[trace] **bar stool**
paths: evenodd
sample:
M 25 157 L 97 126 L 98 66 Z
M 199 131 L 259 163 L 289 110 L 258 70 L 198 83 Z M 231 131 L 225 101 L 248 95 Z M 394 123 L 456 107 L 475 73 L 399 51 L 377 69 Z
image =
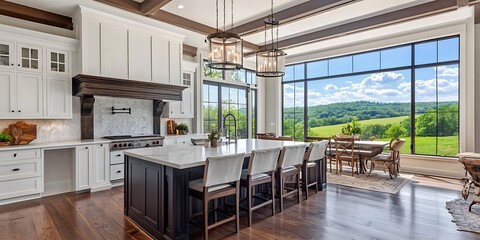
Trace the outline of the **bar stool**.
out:
M 312 142 L 308 148 L 307 152 L 305 155 L 305 159 L 302 165 L 302 183 L 305 189 L 306 199 L 308 199 L 308 190 L 310 186 L 315 186 L 315 192 L 318 193 L 318 166 L 316 162 L 321 159 L 325 158 L 325 154 L 327 146 L 330 142 L 327 140 L 323 140 L 318 142 Z M 309 183 L 309 170 L 314 167 L 314 182 Z
M 203 201 L 203 211 L 204 225 L 203 223 L 204 238 L 208 240 L 208 230 L 228 222 L 235 220 L 237 234 L 239 231 L 239 210 L 240 180 L 243 162 L 245 154 L 243 153 L 214 157 L 207 157 L 204 173 L 204 178 L 192 181 L 189 182 L 189 194 L 194 197 Z M 212 200 L 225 197 L 231 195 L 235 195 L 235 214 L 227 218 L 209 225 L 208 220 L 209 211 L 208 206 L 209 201 Z
M 275 215 L 275 202 L 274 197 L 275 193 L 274 178 L 277 162 L 281 149 L 282 148 L 271 148 L 273 149 L 259 150 L 253 150 L 251 154 L 250 160 L 248 165 L 248 169 L 243 169 L 240 182 L 241 186 L 247 188 L 246 194 L 248 218 L 248 225 L 250 228 L 252 221 L 252 212 L 255 210 L 267 205 L 271 204 L 272 215 Z M 257 185 L 269 183 L 271 199 L 268 199 L 263 197 L 252 195 L 252 188 Z M 252 203 L 252 199 L 259 199 L 264 201 L 254 207 Z
M 296 193 L 298 204 L 301 201 L 300 196 L 300 176 L 301 166 L 305 155 L 306 145 L 294 145 L 290 146 L 284 146 L 280 154 L 278 164 L 278 168 L 276 172 L 276 177 L 278 184 L 278 192 L 280 203 L 280 212 L 284 211 L 283 210 L 283 199 L 288 196 Z M 285 178 L 290 177 L 292 176 L 296 179 L 295 188 L 291 189 L 285 189 Z M 285 193 L 284 194 L 284 190 L 290 190 Z

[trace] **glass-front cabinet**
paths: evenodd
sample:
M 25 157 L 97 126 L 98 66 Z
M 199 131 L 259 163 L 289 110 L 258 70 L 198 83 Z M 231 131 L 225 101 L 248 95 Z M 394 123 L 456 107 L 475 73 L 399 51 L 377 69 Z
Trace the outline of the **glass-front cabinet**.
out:
M 12 42 L 4 41 L 0 41 L 0 69 L 5 69 L 12 70 L 15 68 L 14 64 L 14 43 Z
M 47 73 L 60 74 L 64 75 L 68 75 L 69 70 L 68 67 L 68 52 L 64 51 L 55 50 L 51 49 L 47 49 Z
M 43 72 L 42 69 L 42 56 L 43 48 L 41 47 L 34 46 L 23 44 L 17 44 L 17 60 L 18 58 L 17 69 L 19 70 L 26 71 L 39 72 Z

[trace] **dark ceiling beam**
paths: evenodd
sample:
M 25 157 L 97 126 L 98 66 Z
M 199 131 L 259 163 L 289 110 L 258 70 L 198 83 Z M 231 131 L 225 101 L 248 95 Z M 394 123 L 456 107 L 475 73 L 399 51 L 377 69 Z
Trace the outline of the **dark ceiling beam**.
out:
M 145 15 L 152 15 L 154 14 L 164 6 L 170 2 L 172 1 L 170 0 L 146 0 L 141 3 L 141 9 L 140 9 L 144 14 Z
M 407 8 L 360 20 L 333 27 L 317 31 L 303 35 L 279 41 L 278 46 L 279 49 L 286 49 L 300 46 L 324 40 L 369 30 L 399 23 L 429 16 L 455 10 L 458 8 L 457 4 L 457 0 L 437 0 L 434 1 Z M 253 56 L 255 53 L 249 53 L 245 56 Z M 266 49 L 267 46 L 261 46 L 261 50 Z
M 197 49 L 196 47 L 185 44 L 183 44 L 183 55 L 192 56 L 190 57 L 195 57 L 197 54 Z
M 155 14 L 146 16 L 147 17 L 170 24 L 179 27 L 198 33 L 202 34 L 207 35 L 216 31 L 216 29 L 211 27 L 191 20 L 162 10 L 158 10 Z M 131 0 L 96 0 L 96 1 L 119 8 L 134 13 L 144 15 L 141 10 L 141 4 Z M 261 48 L 257 45 L 246 41 L 244 41 L 244 47 L 252 51 L 257 51 Z
M 66 29 L 73 30 L 73 25 L 72 18 L 54 13 L 49 12 L 34 8 L 14 3 L 1 0 L 0 3 L 0 14 L 11 17 L 29 21 L 48 25 Z
M 280 24 L 284 24 L 296 21 L 309 16 L 320 13 L 329 11 L 352 3 L 362 1 L 360 0 L 312 0 L 305 2 L 283 10 L 278 12 L 274 12 L 274 17 L 280 20 Z M 268 16 L 265 16 L 240 25 L 235 27 L 233 31 L 238 34 L 243 36 L 244 35 L 253 34 L 259 32 L 264 31 L 264 19 Z

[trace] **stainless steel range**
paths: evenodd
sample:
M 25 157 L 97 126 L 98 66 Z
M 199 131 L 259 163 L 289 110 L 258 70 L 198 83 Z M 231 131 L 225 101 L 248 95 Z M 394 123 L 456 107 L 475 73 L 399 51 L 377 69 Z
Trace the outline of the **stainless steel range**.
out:
M 110 144 L 110 151 L 121 150 L 135 148 L 162 146 L 163 146 L 165 136 L 155 135 L 118 135 L 116 136 L 107 136 L 103 138 L 113 140 Z
M 115 136 L 107 136 L 103 138 L 113 140 L 110 144 L 110 179 L 113 186 L 119 185 L 123 184 L 124 172 L 124 157 L 123 150 L 127 149 L 148 147 L 152 147 L 163 146 L 164 142 L 164 136 L 156 135 L 119 135 Z

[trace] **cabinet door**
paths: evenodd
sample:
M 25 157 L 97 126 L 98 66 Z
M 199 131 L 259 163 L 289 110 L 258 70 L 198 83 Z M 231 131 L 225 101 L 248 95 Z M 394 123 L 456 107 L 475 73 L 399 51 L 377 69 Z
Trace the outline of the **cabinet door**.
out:
M 169 104 L 169 117 L 172 118 L 181 117 L 181 101 L 171 101 L 167 104 Z
M 101 75 L 108 77 L 115 77 L 124 79 L 128 79 L 128 49 L 127 43 L 128 41 L 127 30 L 124 26 L 111 23 L 102 23 L 101 32 Z
M 0 40 L 0 69 L 5 70 L 14 70 L 15 68 L 14 52 L 15 52 L 14 48 L 14 44 L 15 43 L 6 41 Z
M 92 167 L 91 168 L 92 162 L 92 155 L 91 146 L 79 146 L 77 147 L 76 148 L 76 161 L 75 176 L 76 174 L 75 181 L 75 189 L 76 191 L 90 188 L 90 175 Z
M 182 116 L 186 118 L 193 118 L 193 105 L 194 107 L 193 98 L 193 93 L 192 88 L 188 88 L 184 90 L 182 94 L 181 111 Z
M 152 82 L 168 84 L 170 83 L 170 75 L 169 54 L 169 43 L 168 39 L 163 38 L 159 36 L 153 36 L 152 39 Z
M 20 117 L 27 117 L 31 118 L 36 117 L 41 117 L 43 114 L 43 78 L 41 75 L 29 74 L 17 73 L 17 84 L 16 88 L 17 104 L 17 115 Z
M 69 77 L 57 76 L 48 76 L 46 82 L 46 117 L 53 118 L 72 118 L 72 103 L 71 84 L 71 80 Z
M 128 33 L 129 36 L 128 41 L 128 53 L 129 80 L 138 80 L 150 82 L 152 81 L 152 57 L 151 38 L 150 34 L 142 31 L 134 30 L 129 30 Z
M 169 44 L 169 52 L 170 60 L 169 58 L 170 68 L 170 84 L 175 85 L 181 85 L 182 75 L 182 69 L 183 49 L 182 42 L 178 41 L 171 40 Z
M 0 118 L 10 118 L 16 116 L 17 112 L 16 109 L 15 94 L 16 94 L 15 87 L 15 77 L 13 72 L 0 71 Z
M 98 145 L 93 145 L 92 148 L 93 157 L 92 158 L 92 175 L 93 179 L 91 179 L 91 183 L 92 187 L 106 185 L 110 184 L 110 168 L 109 153 L 109 149 L 107 144 L 102 144 Z
M 42 47 L 34 46 L 18 43 L 17 46 L 17 70 L 25 71 L 38 72 L 40 73 L 43 72 L 43 49 Z
M 47 72 L 48 74 L 52 74 L 69 75 L 69 53 L 66 51 L 57 50 L 51 49 L 47 49 Z
M 101 75 L 101 71 L 100 66 L 101 60 L 100 56 L 101 52 L 101 40 L 100 36 L 101 32 L 101 24 L 98 19 L 88 18 L 83 18 L 81 35 L 82 55 L 82 73 L 93 75 Z

